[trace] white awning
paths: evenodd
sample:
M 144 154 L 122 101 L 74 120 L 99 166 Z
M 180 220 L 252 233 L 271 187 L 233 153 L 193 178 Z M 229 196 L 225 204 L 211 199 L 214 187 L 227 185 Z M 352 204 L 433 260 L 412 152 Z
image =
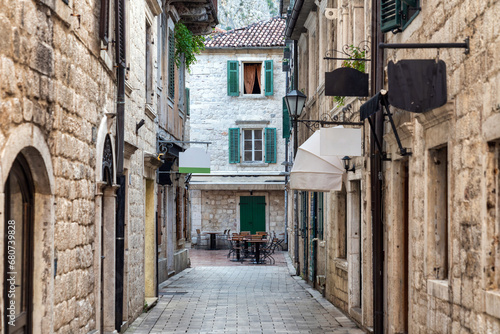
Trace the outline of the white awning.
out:
M 298 148 L 297 154 L 290 175 L 290 188 L 295 190 L 316 191 L 337 191 L 341 190 L 342 182 L 342 177 L 345 170 L 340 156 L 324 156 L 320 155 L 320 130 L 317 130 L 311 137 Z

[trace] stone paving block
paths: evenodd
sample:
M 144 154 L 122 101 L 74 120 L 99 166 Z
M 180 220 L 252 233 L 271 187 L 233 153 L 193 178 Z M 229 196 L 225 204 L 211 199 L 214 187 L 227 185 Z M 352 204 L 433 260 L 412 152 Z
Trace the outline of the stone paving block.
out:
M 160 291 L 177 292 L 189 292 L 185 294 L 180 294 L 161 298 L 159 303 L 145 316 L 141 315 L 125 333 L 129 334 L 158 333 L 267 333 L 330 333 L 351 334 L 363 333 L 353 322 L 300 279 L 290 275 L 287 265 L 269 266 L 232 265 L 228 266 L 217 266 L 202 266 L 191 268 L 168 280 L 160 286 Z

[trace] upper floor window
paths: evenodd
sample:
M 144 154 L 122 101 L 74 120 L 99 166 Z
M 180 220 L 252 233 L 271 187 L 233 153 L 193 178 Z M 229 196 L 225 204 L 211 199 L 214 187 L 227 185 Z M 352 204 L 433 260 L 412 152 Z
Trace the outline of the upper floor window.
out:
M 272 163 L 276 163 L 276 158 L 277 154 L 276 147 L 276 128 L 254 129 L 247 129 L 231 128 L 229 131 L 229 163 L 240 163 L 240 152 L 242 152 L 241 158 L 243 163 L 259 162 Z M 242 139 L 240 143 L 240 130 L 241 132 Z
M 381 28 L 382 32 L 387 32 L 392 31 L 393 33 L 397 33 L 403 31 L 420 12 L 420 0 L 381 0 Z
M 227 91 L 229 96 L 239 96 L 242 90 L 244 95 L 262 95 L 263 91 L 265 96 L 273 95 L 273 60 L 266 60 L 263 62 L 245 62 L 241 63 L 238 61 L 228 61 L 227 66 Z M 240 77 L 242 78 L 240 83 Z

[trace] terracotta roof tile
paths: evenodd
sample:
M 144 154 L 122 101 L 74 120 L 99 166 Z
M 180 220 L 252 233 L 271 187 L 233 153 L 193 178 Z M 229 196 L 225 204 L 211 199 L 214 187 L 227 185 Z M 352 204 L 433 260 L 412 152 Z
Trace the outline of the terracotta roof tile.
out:
M 231 30 L 221 33 L 216 33 L 208 37 L 205 42 L 206 48 L 235 47 L 268 47 L 285 46 L 284 32 L 286 23 L 285 19 L 274 17 L 269 20 L 258 22 L 243 28 Z

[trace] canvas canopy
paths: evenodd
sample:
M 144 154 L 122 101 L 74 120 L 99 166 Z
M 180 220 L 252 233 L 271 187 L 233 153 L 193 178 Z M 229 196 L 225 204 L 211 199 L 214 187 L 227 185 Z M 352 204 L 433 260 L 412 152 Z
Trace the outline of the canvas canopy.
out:
M 341 190 L 342 182 L 342 177 L 345 170 L 340 156 L 324 156 L 320 155 L 320 130 L 318 130 L 298 148 L 297 154 L 290 175 L 290 188 L 294 190 L 315 191 L 320 191 L 324 192 Z

